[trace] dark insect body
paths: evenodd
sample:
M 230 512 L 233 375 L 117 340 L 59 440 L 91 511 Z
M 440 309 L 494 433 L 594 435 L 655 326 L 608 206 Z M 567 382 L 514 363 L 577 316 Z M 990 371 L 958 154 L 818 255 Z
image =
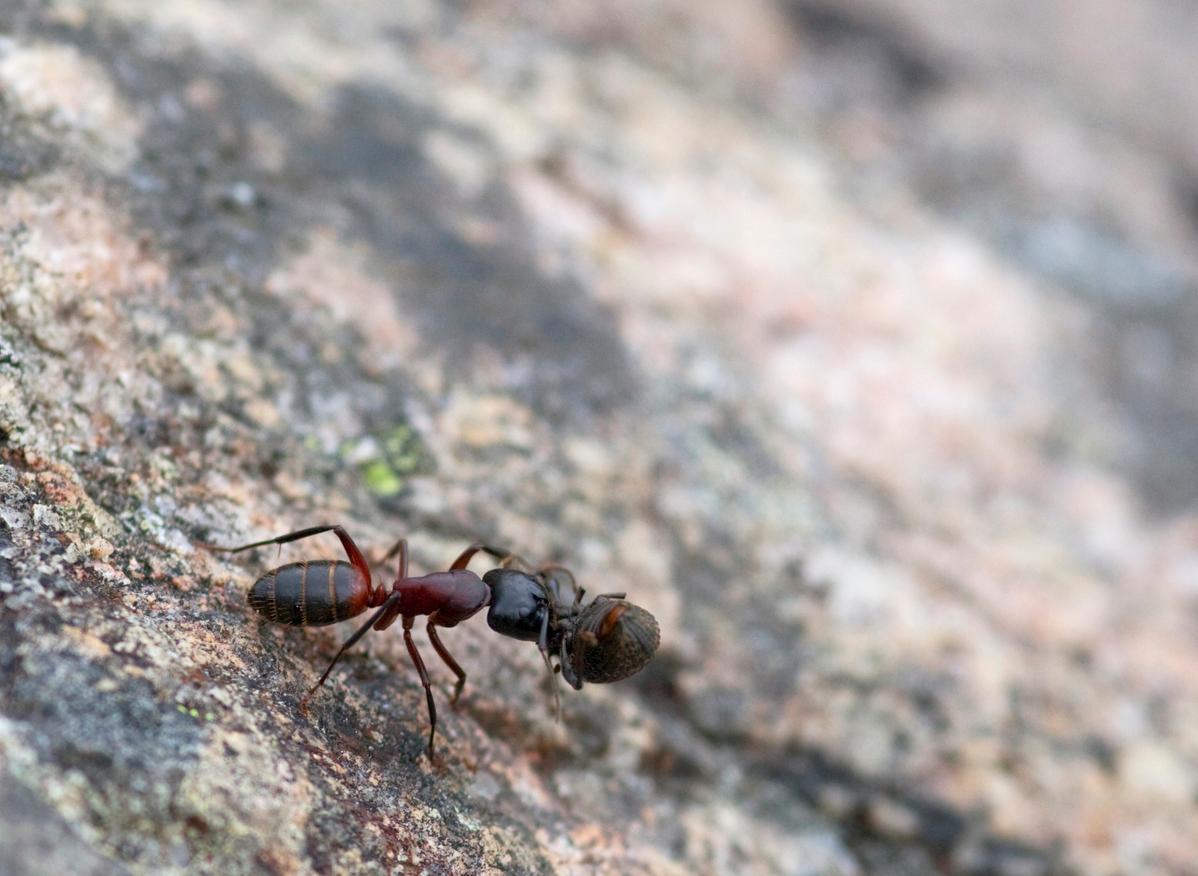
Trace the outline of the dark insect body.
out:
M 573 619 L 571 638 L 563 644 L 571 650 L 570 664 L 574 677 L 566 675 L 567 681 L 578 690 L 584 681 L 595 683 L 609 683 L 622 680 L 641 670 L 655 652 L 661 639 L 656 619 L 646 610 L 623 600 L 600 596 Z
M 370 590 L 363 583 L 357 570 L 352 564 L 342 561 L 319 560 L 287 564 L 269 572 L 258 579 L 246 597 L 250 606 L 273 622 L 299 626 L 319 626 L 330 625 L 358 615 L 369 606 Z
M 384 630 L 401 618 L 405 644 L 424 686 L 430 719 L 429 754 L 433 754 L 437 714 L 426 667 L 410 633 L 417 616 L 428 616 L 427 633 L 435 651 L 457 677 L 453 702 L 460 696 L 467 676 L 441 641 L 436 628 L 455 626 L 487 605 L 490 590 L 477 575 L 465 568 L 476 552 L 484 551 L 500 559 L 507 554 L 480 544 L 470 545 L 447 570 L 409 578 L 407 543 L 402 538 L 379 562 L 398 556 L 398 573 L 389 593 L 384 586 L 375 584 L 366 558 L 343 526 L 325 525 L 300 530 L 277 537 L 232 548 L 213 548 L 233 553 L 270 544 L 281 544 L 332 531 L 340 540 L 350 562 L 321 560 L 286 564 L 262 574 L 247 594 L 248 605 L 274 622 L 300 626 L 324 626 L 357 616 L 372 607 L 377 611 L 343 644 L 324 673 L 304 698 L 304 703 L 325 681 L 343 653 L 371 629 Z
M 577 586 L 571 573 L 563 567 L 551 564 L 532 572 L 511 567 L 522 562 L 510 556 L 505 567 L 487 572 L 482 579 L 492 589 L 487 621 L 493 630 L 509 637 L 536 642 L 550 672 L 559 672 L 574 689 L 581 689 L 584 682 L 607 683 L 618 681 L 633 675 L 647 664 L 659 646 L 660 632 L 656 620 L 649 612 L 625 600 L 625 594 L 603 594 L 584 605 L 582 601 L 585 591 Z M 551 655 L 559 658 L 556 670 L 550 663 Z
M 389 592 L 382 584 L 375 585 L 366 557 L 342 526 L 323 525 L 232 548 L 207 547 L 233 553 L 271 544 L 283 544 L 330 531 L 338 537 L 350 562 L 324 560 L 290 563 L 263 573 L 247 594 L 248 605 L 272 621 L 297 626 L 324 626 L 357 616 L 371 608 L 377 611 L 344 643 L 303 702 L 322 686 L 343 653 L 371 629 L 384 630 L 401 618 L 405 644 L 424 687 L 430 720 L 428 751 L 432 757 L 437 715 L 426 667 L 410 633 L 417 616 L 428 616 L 427 633 L 432 646 L 457 678 L 452 702 L 458 701 L 467 676 L 439 639 L 437 627 L 453 627 L 489 605 L 488 624 L 496 632 L 519 640 L 536 642 L 552 678 L 558 672 L 577 690 L 584 682 L 605 683 L 623 679 L 642 669 L 658 647 L 659 629 L 652 615 L 617 594 L 602 595 L 586 605 L 570 571 L 555 564 L 534 569 L 514 554 L 479 543 L 468 546 L 447 570 L 409 577 L 406 539 L 401 539 L 378 561 L 382 563 L 398 554 L 398 572 Z M 479 551 L 500 561 L 500 567 L 480 577 L 465 567 Z M 556 668 L 550 663 L 551 654 L 559 660 Z

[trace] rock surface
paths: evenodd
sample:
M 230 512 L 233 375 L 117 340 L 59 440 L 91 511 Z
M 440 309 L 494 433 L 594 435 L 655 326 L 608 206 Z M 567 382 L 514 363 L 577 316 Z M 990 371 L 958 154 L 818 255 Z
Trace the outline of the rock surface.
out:
M 1188 874 L 1198 860 L 1198 285 L 1198 14 L 1174 2 L 973 3 L 948 18 L 927 0 L 433 4 L 0 0 L 0 873 L 383 873 Z M 337 521 L 374 553 L 407 534 L 417 570 L 439 568 L 477 536 L 570 565 L 591 592 L 626 591 L 660 619 L 664 643 L 650 668 L 626 683 L 565 692 L 563 723 L 552 721 L 535 648 L 495 636 L 478 618 L 444 635 L 471 679 L 455 711 L 444 667 L 430 663 L 442 709 L 442 758 L 424 758 L 424 697 L 397 633 L 370 635 L 305 711 L 298 701 L 348 630 L 275 629 L 246 609 L 244 591 L 277 552 L 219 556 L 199 543 L 234 543 Z M 281 551 L 285 558 L 338 556 L 325 537 Z

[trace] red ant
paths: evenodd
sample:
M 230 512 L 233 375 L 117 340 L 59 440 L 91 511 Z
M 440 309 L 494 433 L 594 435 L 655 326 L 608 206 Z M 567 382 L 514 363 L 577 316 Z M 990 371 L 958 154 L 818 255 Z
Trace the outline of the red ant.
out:
M 321 687 L 344 652 L 371 629 L 384 630 L 402 617 L 405 644 L 424 686 L 430 721 L 428 752 L 432 758 L 437 716 L 427 671 L 410 632 L 417 616 L 428 615 L 427 632 L 435 651 L 458 678 L 451 702 L 456 703 L 464 687 L 467 675 L 438 638 L 437 627 L 454 627 L 489 604 L 488 623 L 497 633 L 536 643 L 552 675 L 559 671 L 572 686 L 579 690 L 584 680 L 600 683 L 617 681 L 638 671 L 650 660 L 659 642 L 658 625 L 649 612 L 623 600 L 624 593 L 603 595 L 583 607 L 583 591 L 564 567 L 550 564 L 532 572 L 518 556 L 481 543 L 469 545 L 447 570 L 409 578 L 407 540 L 402 538 L 377 562 L 382 563 L 398 554 L 398 571 L 389 594 L 382 584 L 375 586 L 368 561 L 344 528 L 338 525 L 323 525 L 232 548 L 205 545 L 212 549 L 234 553 L 262 546 L 287 543 L 330 531 L 340 539 L 350 562 L 324 560 L 289 563 L 264 573 L 251 588 L 246 599 L 251 607 L 275 622 L 299 626 L 324 626 L 352 618 L 373 607 L 378 610 L 343 644 L 315 685 L 303 696 L 302 705 Z M 499 560 L 501 565 L 481 578 L 465 568 L 478 551 Z M 563 595 L 562 577 L 568 577 L 569 596 Z M 559 657 L 557 668 L 550 664 L 551 653 Z
M 316 684 L 303 696 L 302 705 L 323 684 L 343 653 L 371 629 L 384 630 L 402 617 L 405 644 L 425 689 L 430 721 L 428 752 L 432 757 L 437 715 L 426 667 L 410 632 L 417 616 L 428 615 L 427 633 L 435 651 L 458 678 L 452 702 L 456 702 L 465 684 L 466 673 L 443 645 L 436 627 L 452 627 L 474 615 L 489 602 L 489 589 L 480 578 L 465 567 L 479 550 L 501 559 L 508 554 L 481 544 L 473 544 L 463 551 L 447 570 L 409 578 L 407 540 L 402 538 L 379 560 L 379 564 L 398 554 L 398 572 L 389 594 L 381 583 L 375 586 L 367 559 L 345 529 L 339 525 L 323 525 L 291 532 L 281 536 L 230 548 L 208 546 L 216 550 L 235 553 L 261 546 L 287 543 L 330 531 L 340 540 L 350 561 L 319 560 L 290 563 L 268 571 L 255 582 L 246 597 L 249 605 L 272 621 L 297 626 L 325 626 L 355 617 L 371 607 L 378 610 L 344 643 Z

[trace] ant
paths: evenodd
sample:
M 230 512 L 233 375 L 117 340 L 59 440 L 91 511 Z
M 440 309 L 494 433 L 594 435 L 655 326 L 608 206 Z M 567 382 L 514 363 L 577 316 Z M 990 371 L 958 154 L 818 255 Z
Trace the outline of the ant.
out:
M 558 671 L 577 690 L 584 680 L 599 683 L 621 680 L 644 667 L 655 652 L 660 638 L 657 623 L 649 612 L 623 600 L 624 594 L 607 594 L 582 607 L 583 590 L 575 585 L 572 574 L 560 565 L 547 565 L 533 571 L 515 554 L 477 542 L 467 547 L 446 570 L 409 578 L 407 541 L 403 537 L 378 561 L 380 565 L 398 554 L 397 574 L 389 593 L 382 584 L 375 584 L 365 556 L 342 525 L 322 525 L 231 548 L 206 545 L 210 549 L 233 553 L 272 544 L 280 545 L 330 531 L 339 538 L 350 562 L 326 560 L 294 562 L 270 570 L 259 577 L 246 596 L 250 606 L 274 622 L 298 626 L 324 626 L 355 617 L 370 608 L 377 609 L 361 627 L 345 641 L 315 685 L 302 697 L 301 706 L 321 687 L 343 654 L 371 629 L 384 630 L 401 617 L 405 644 L 424 686 L 430 722 L 427 753 L 433 758 L 437 714 L 427 671 L 410 632 L 417 616 L 428 615 L 427 632 L 435 651 L 458 678 L 450 703 L 456 703 L 465 685 L 466 673 L 443 645 L 436 628 L 455 626 L 489 605 L 488 625 L 499 634 L 537 643 L 552 679 Z M 479 551 L 499 560 L 500 566 L 481 577 L 465 568 Z M 567 577 L 572 599 L 564 595 L 562 579 Z M 556 670 L 550 663 L 551 652 L 560 656 Z M 560 715 L 556 686 L 552 692 Z

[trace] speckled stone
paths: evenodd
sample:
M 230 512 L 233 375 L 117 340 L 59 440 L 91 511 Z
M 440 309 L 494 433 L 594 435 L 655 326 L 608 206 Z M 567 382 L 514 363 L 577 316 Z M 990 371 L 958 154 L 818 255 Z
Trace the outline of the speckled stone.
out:
M 853 874 L 1190 874 L 1198 857 L 1198 497 L 1195 330 L 1198 20 L 1174 4 L 1056 0 L 1017 16 L 992 1 L 968 5 L 962 23 L 927 1 L 540 4 L 112 2 L 12 2 L 0 9 L 0 873 Z M 333 538 L 231 556 L 208 550 L 325 522 L 343 524 L 372 556 L 406 535 L 416 572 L 442 568 L 475 538 L 569 566 L 591 594 L 625 592 L 660 622 L 661 650 L 631 680 L 564 692 L 559 725 L 535 648 L 496 636 L 477 617 L 443 635 L 470 678 L 458 707 L 448 706 L 451 676 L 417 632 L 440 708 L 441 758 L 425 758 L 425 697 L 397 632 L 369 635 L 305 707 L 300 701 L 349 629 L 277 629 L 247 609 L 245 589 L 272 564 L 340 554 Z

